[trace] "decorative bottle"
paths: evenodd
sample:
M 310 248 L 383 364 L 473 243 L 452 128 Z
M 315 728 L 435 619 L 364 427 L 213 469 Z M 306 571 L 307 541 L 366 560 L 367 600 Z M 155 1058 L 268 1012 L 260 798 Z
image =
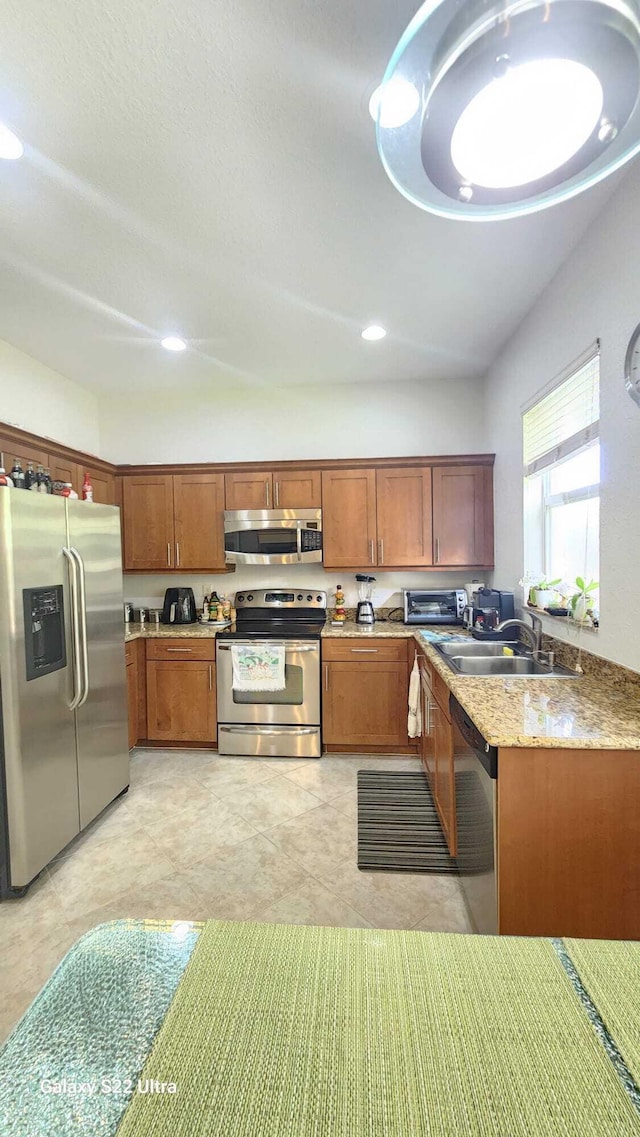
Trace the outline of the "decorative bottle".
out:
M 346 613 L 344 608 L 345 596 L 341 584 L 338 583 L 335 594 L 335 601 L 336 609 L 334 618 L 336 622 L 344 622 L 346 619 Z

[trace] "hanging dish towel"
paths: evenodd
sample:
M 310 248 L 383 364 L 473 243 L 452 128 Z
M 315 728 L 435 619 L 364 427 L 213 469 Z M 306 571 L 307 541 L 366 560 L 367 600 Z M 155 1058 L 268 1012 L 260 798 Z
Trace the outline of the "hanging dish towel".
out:
M 270 645 L 266 644 L 244 645 L 231 644 L 233 674 L 232 688 L 237 691 L 273 691 L 285 689 L 285 646 L 281 644 Z
M 408 722 L 407 727 L 409 738 L 415 738 L 421 736 L 422 732 L 422 723 L 420 699 L 420 673 L 416 654 L 414 658 L 414 663 L 410 678 L 408 698 Z

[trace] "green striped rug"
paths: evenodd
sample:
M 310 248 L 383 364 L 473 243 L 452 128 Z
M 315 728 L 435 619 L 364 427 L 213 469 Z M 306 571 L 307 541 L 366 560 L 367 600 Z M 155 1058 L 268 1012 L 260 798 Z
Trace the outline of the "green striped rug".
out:
M 640 1118 L 606 1054 L 550 941 L 423 933 L 210 922 L 201 935 L 140 1077 L 178 1084 L 175 1096 L 135 1094 L 118 1129 L 120 1137 L 639 1137 Z
M 359 770 L 357 778 L 358 808 L 358 868 L 362 870 L 374 870 L 394 872 L 449 874 L 458 872 L 456 861 L 450 855 L 426 776 L 423 772 L 383 771 Z

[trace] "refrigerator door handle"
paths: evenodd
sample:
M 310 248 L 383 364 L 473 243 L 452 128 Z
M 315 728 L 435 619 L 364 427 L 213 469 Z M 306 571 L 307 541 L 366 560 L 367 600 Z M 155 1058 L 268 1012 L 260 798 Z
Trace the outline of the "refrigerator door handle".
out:
M 69 708 L 72 712 L 79 706 L 83 691 L 82 670 L 82 659 L 79 622 L 78 599 L 79 586 L 78 581 L 78 565 L 71 549 L 63 546 L 62 551 L 64 556 L 68 563 L 71 600 L 71 624 L 73 644 L 73 665 L 74 693 Z
M 78 602 L 80 634 L 80 643 L 82 670 L 82 693 L 78 705 L 78 709 L 86 703 L 89 693 L 89 673 L 86 605 L 86 578 L 84 562 L 78 550 L 72 547 L 70 551 L 76 561 L 79 571 L 79 579 Z

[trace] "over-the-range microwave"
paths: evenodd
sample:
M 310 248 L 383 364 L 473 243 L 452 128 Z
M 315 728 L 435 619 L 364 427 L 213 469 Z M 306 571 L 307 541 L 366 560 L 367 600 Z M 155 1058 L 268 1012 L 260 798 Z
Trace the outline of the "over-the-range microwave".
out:
M 322 562 L 322 509 L 273 509 L 224 511 L 224 534 L 225 562 L 235 564 L 288 564 Z

